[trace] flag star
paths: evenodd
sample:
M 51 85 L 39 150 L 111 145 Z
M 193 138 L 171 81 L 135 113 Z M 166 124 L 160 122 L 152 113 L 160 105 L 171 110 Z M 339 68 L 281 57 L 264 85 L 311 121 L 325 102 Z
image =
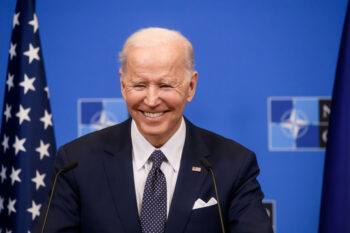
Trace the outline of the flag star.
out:
M 10 176 L 11 180 L 11 185 L 13 186 L 16 181 L 19 182 L 21 182 L 21 179 L 19 178 L 19 174 L 21 171 L 21 169 L 19 169 L 15 170 L 13 166 L 12 169 L 12 171 Z
M 48 100 L 50 96 L 49 95 L 49 88 L 46 86 L 44 89 L 44 90 L 47 94 L 47 95 Z
M 8 89 L 9 92 L 13 86 L 14 88 L 13 78 L 14 80 L 14 75 L 11 75 L 9 72 L 8 74 L 8 78 L 6 82 Z
M 36 78 L 35 77 L 31 78 L 28 77 L 27 74 L 24 74 L 24 81 L 23 81 L 18 84 L 24 88 L 24 94 L 25 94 L 30 90 L 35 91 L 35 88 L 33 84 Z
M 6 176 L 6 174 L 7 168 L 2 165 L 1 164 L 2 168 L 0 174 L 2 184 L 7 177 Z
M 36 170 L 36 175 L 35 177 L 31 179 L 33 183 L 34 182 L 36 185 L 36 190 L 37 190 L 41 187 L 39 186 L 46 187 L 45 182 L 44 184 L 44 179 L 46 175 L 45 173 L 41 174 L 37 171 L 39 170 Z
M 15 137 L 15 144 L 14 142 L 13 147 L 15 150 L 15 155 L 17 155 L 19 151 L 21 151 L 26 152 L 26 150 L 24 146 L 24 144 L 26 140 L 26 138 L 20 139 L 16 136 Z
M 33 220 L 38 216 L 40 216 L 40 212 L 41 204 L 36 205 L 36 204 L 33 200 L 32 203 L 32 207 L 27 209 L 27 211 L 31 213 L 32 215 L 32 220 Z
M 38 23 L 37 18 L 35 13 L 34 12 L 33 20 L 28 22 L 28 24 L 32 25 L 33 27 L 33 31 L 35 34 L 37 30 L 39 26 L 38 27 Z
M 12 60 L 14 56 L 18 55 L 16 53 L 16 48 L 17 44 L 16 43 L 14 44 L 13 45 L 11 41 L 9 53 L 10 53 L 10 60 Z
M 41 119 L 40 117 L 40 122 L 41 120 L 44 124 L 44 126 L 45 130 L 46 130 L 48 126 L 52 126 L 52 114 L 49 114 L 47 110 L 46 109 L 44 115 Z
M 34 59 L 39 60 L 40 60 L 40 58 L 38 54 L 38 53 L 40 49 L 40 47 L 36 47 L 36 49 L 30 42 L 29 46 L 29 50 L 23 53 L 25 55 L 29 57 L 29 64 L 31 64 L 31 63 Z
M 16 13 L 15 12 L 13 19 L 13 27 L 14 29 L 17 24 L 19 27 L 19 24 L 20 26 L 19 19 L 20 12 Z
M 30 122 L 31 120 L 29 116 L 29 112 L 31 111 L 31 108 L 26 108 L 26 109 L 22 107 L 24 106 L 20 105 L 20 108 L 16 115 L 19 119 L 19 123 L 20 125 L 22 124 L 24 120 L 26 120 Z
M 4 134 L 3 141 L 2 140 L 3 152 L 5 153 L 8 148 L 9 150 L 9 137 Z
M 9 217 L 12 212 L 16 213 L 16 210 L 14 206 L 16 202 L 16 199 L 12 200 L 11 199 L 10 197 L 9 200 L 7 207 L 8 209 L 8 216 L 9 214 Z
M 49 157 L 50 156 L 48 151 L 49 145 L 50 147 L 50 143 L 44 144 L 44 143 L 41 139 L 40 141 L 40 146 L 36 148 L 36 151 L 40 153 L 40 159 L 41 161 L 44 157 L 45 156 Z
M 1 195 L 0 198 L 0 214 L 4 208 L 4 199 Z
M 7 104 L 6 102 L 6 108 L 4 112 L 4 114 L 6 118 L 6 123 L 8 120 L 8 119 L 12 117 L 11 112 L 12 106 Z

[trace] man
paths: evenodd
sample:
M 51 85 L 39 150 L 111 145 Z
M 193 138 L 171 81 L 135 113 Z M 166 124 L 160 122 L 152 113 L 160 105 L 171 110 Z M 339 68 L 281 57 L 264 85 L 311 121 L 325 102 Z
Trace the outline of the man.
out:
M 259 170 L 254 153 L 233 141 L 197 127 L 183 117 L 185 105 L 193 99 L 195 93 L 198 75 L 194 68 L 193 48 L 190 42 L 178 32 L 160 28 L 147 28 L 134 33 L 126 42 L 120 56 L 121 63 L 120 74 L 121 91 L 132 119 L 125 122 L 85 136 L 63 146 L 59 150 L 55 167 L 56 171 L 73 161 L 77 161 L 79 166 L 58 178 L 56 190 L 48 217 L 46 232 L 125 232 L 134 233 L 141 232 L 148 233 L 165 232 L 170 233 L 221 232 L 217 201 L 211 174 L 201 165 L 200 160 L 205 157 L 211 164 L 215 174 L 220 199 L 224 225 L 227 232 L 244 233 L 272 233 L 271 225 L 261 202 L 263 194 L 256 179 Z

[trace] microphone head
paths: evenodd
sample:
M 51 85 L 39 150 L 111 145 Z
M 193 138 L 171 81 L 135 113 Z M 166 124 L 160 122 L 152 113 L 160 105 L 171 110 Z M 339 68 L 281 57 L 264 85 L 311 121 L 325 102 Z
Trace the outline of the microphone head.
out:
M 72 169 L 73 169 L 78 166 L 78 162 L 75 161 L 67 165 L 61 169 L 63 171 L 61 172 L 66 172 Z
M 200 161 L 203 166 L 208 170 L 212 168 L 212 166 L 209 161 L 205 158 L 201 158 Z

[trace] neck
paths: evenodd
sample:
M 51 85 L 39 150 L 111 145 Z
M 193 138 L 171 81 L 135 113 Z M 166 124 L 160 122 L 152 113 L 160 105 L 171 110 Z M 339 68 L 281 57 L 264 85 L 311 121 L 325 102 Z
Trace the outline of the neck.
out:
M 161 147 L 169 140 L 172 135 L 171 135 L 167 137 L 155 136 L 144 136 L 147 141 L 153 146 L 156 148 L 160 148 Z

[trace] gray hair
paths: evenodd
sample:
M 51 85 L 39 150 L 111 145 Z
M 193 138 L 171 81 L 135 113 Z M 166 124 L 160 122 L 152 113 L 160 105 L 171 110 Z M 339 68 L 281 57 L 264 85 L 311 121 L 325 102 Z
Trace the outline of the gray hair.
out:
M 191 78 L 191 75 L 194 70 L 194 56 L 193 47 L 189 40 L 185 37 L 179 32 L 177 31 L 164 28 L 154 27 L 150 27 L 143 29 L 139 30 L 132 34 L 125 42 L 122 50 L 119 54 L 119 60 L 121 64 L 121 69 L 124 73 L 125 69 L 125 66 L 127 62 L 127 56 L 128 52 L 131 47 L 146 47 L 159 45 L 164 44 L 169 44 L 169 42 L 178 41 L 182 43 L 185 49 L 185 66 L 187 75 Z

